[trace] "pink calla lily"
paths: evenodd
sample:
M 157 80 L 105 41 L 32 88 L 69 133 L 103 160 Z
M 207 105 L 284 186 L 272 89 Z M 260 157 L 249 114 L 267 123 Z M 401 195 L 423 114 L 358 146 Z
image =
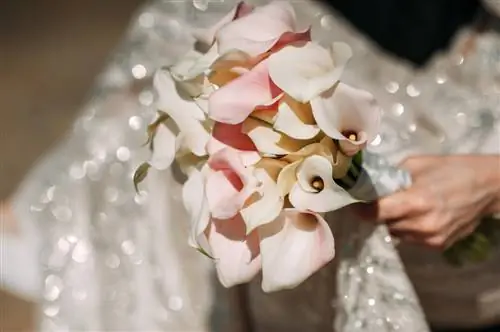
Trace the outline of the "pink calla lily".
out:
M 260 246 L 263 278 L 262 283 L 262 288 L 265 292 L 269 292 L 293 288 L 297 286 L 333 259 L 335 254 L 334 237 L 325 220 L 318 214 L 310 212 L 304 212 L 294 209 L 284 209 L 276 220 L 259 228 Z
M 291 4 L 286 1 L 274 1 L 266 5 L 255 9 L 251 13 L 220 28 L 215 35 L 215 37 L 220 55 L 235 49 L 240 50 L 252 56 L 258 55 L 268 51 L 281 41 L 282 44 L 294 40 L 310 39 L 308 30 L 300 31 L 296 31 L 296 20 L 295 13 Z
M 267 59 L 258 64 L 251 70 L 245 73 L 217 90 L 209 97 L 208 108 L 209 117 L 216 121 L 229 124 L 235 124 L 242 123 L 257 107 L 262 106 L 271 105 L 282 96 L 279 91 L 269 78 L 267 63 Z

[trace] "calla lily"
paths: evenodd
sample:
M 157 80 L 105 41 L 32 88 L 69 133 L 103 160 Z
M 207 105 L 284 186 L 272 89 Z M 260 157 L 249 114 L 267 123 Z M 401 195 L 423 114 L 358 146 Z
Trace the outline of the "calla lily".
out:
M 227 220 L 222 220 L 212 219 L 206 232 L 208 235 L 208 241 L 213 256 L 215 260 L 215 264 L 218 277 L 222 285 L 226 287 L 231 287 L 238 284 L 248 282 L 261 270 L 261 258 L 259 250 L 259 238 L 256 230 L 247 235 L 245 224 L 240 214 L 238 214 L 232 218 Z
M 267 223 L 271 222 L 278 217 L 283 207 L 284 201 L 284 197 L 282 196 L 279 188 L 275 182 L 265 170 L 257 168 L 254 172 L 255 177 L 260 183 L 253 194 L 247 202 L 246 206 L 242 209 L 240 213 L 247 227 L 247 233 L 250 233 L 258 227 Z
M 209 117 L 216 121 L 231 124 L 237 124 L 242 122 L 259 106 L 272 104 L 281 96 L 276 88 L 270 80 L 268 74 L 267 59 L 258 64 L 250 71 L 240 76 L 224 86 L 215 91 L 209 98 Z
M 193 29 L 192 34 L 198 41 L 208 45 L 212 45 L 215 39 L 215 35 L 221 28 L 235 20 L 236 20 L 252 12 L 254 7 L 244 2 L 239 2 L 235 7 L 220 20 L 208 29 Z
M 304 140 L 313 138 L 319 134 L 320 130 L 316 124 L 312 114 L 311 105 L 298 102 L 289 96 L 285 96 L 279 103 L 278 111 L 274 120 L 273 127 L 277 130 L 284 133 L 292 138 Z
M 176 136 L 176 151 L 183 150 L 187 150 L 198 156 L 203 156 L 207 154 L 206 145 L 210 136 L 203 124 L 206 118 L 204 113 L 190 97 L 183 97 L 183 91 L 180 92 L 168 70 L 160 70 L 155 74 L 154 81 L 154 85 L 158 93 L 158 108 L 166 113 L 175 124 L 176 129 L 171 129 L 172 134 Z M 160 148 L 158 145 L 155 150 Z
M 271 55 L 269 59 L 269 74 L 274 83 L 287 94 L 299 102 L 306 103 L 332 87 L 339 81 L 345 66 L 352 56 L 352 52 L 349 46 L 344 43 L 333 43 L 330 49 L 326 49 L 317 43 L 313 42 L 309 42 L 304 44 L 291 44 L 286 46 L 281 50 Z
M 252 118 L 247 118 L 243 124 L 242 131 L 250 137 L 260 153 L 267 155 L 283 155 L 300 150 L 303 147 L 311 143 L 311 140 L 300 140 L 294 139 L 273 129 L 271 125 L 263 121 Z
M 282 194 L 288 193 L 290 202 L 293 206 L 300 210 L 308 210 L 321 213 L 326 212 L 333 211 L 358 201 L 333 181 L 333 167 L 331 161 L 327 158 L 317 155 L 313 155 L 301 160 L 293 163 L 285 167 L 278 178 L 278 185 L 283 190 Z M 290 180 L 295 178 L 295 182 Z
M 213 63 L 218 59 L 219 55 L 215 46 L 213 46 L 207 53 L 203 54 L 194 50 L 191 51 L 183 57 L 181 61 L 169 68 L 170 74 L 177 84 L 179 86 L 193 98 L 199 97 L 210 92 L 211 87 L 205 77 Z
M 208 254 L 212 255 L 205 232 L 210 222 L 210 213 L 206 196 L 205 179 L 206 167 L 205 172 L 192 169 L 183 187 L 182 195 L 184 206 L 190 218 L 191 230 L 188 241 L 189 245 L 197 249 L 201 249 Z
M 152 141 L 152 154 L 148 163 L 154 168 L 160 170 L 164 170 L 170 167 L 174 160 L 177 152 L 176 136 L 172 127 L 176 127 L 173 124 L 171 119 L 167 119 L 168 123 L 160 123 L 156 128 Z
M 262 290 L 268 292 L 294 288 L 334 258 L 335 253 L 334 238 L 325 220 L 318 214 L 310 212 L 301 212 L 295 209 L 284 209 L 278 218 L 271 223 L 266 224 L 258 229 L 260 240 L 260 246 L 263 278 L 262 283 Z
M 239 155 L 243 165 L 248 166 L 255 164 L 261 159 L 260 155 L 250 137 L 242 132 L 242 124 L 232 125 L 216 122 L 212 129 L 212 136 L 207 145 L 207 150 L 210 156 L 224 149 L 228 149 L 232 150 Z
M 339 140 L 340 146 L 344 153 L 351 157 L 355 154 L 376 137 L 379 128 L 381 115 L 381 109 L 372 94 L 366 91 L 355 88 L 343 83 L 338 83 L 337 85 L 326 91 L 319 96 L 311 100 L 312 111 L 318 125 L 325 134 L 334 139 Z
M 228 149 L 224 149 L 211 156 L 208 161 L 208 165 L 211 171 L 207 178 L 206 189 L 209 206 L 212 217 L 218 219 L 228 219 L 234 217 L 243 207 L 246 201 L 256 190 L 258 183 L 254 176 L 252 167 L 245 167 L 238 153 Z
M 309 30 L 296 32 L 296 22 L 295 13 L 291 4 L 286 1 L 274 1 L 266 5 L 255 9 L 250 13 L 224 26 L 218 30 L 215 36 L 219 51 L 222 54 L 235 49 L 240 50 L 252 56 L 258 55 L 268 51 L 274 46 L 277 45 L 282 38 L 289 42 L 293 40 L 306 40 L 310 39 Z

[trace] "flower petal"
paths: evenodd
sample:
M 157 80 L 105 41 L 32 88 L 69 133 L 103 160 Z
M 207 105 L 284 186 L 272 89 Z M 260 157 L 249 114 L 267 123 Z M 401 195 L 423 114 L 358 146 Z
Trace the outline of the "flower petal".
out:
M 312 142 L 305 140 L 297 140 L 276 131 L 268 124 L 262 121 L 252 118 L 248 118 L 243 124 L 242 130 L 250 137 L 260 153 L 270 155 L 285 155 L 291 152 L 297 151 Z
M 154 168 L 160 170 L 164 170 L 170 167 L 173 162 L 176 155 L 177 149 L 177 139 L 172 129 L 165 124 L 161 122 L 158 126 L 154 135 L 152 143 L 153 148 L 151 157 L 148 163 Z
M 297 182 L 290 191 L 289 198 L 292 205 L 298 209 L 303 210 L 308 210 L 320 213 L 334 211 L 348 205 L 360 201 L 353 197 L 344 189 L 335 183 L 332 176 L 333 171 L 333 167 L 330 161 L 323 157 L 314 155 L 305 159 L 297 169 Z M 311 184 L 315 179 L 321 180 L 323 187 L 320 191 Z
M 253 56 L 266 52 L 275 44 L 285 32 L 293 32 L 295 29 L 295 14 L 292 6 L 286 1 L 274 1 L 266 5 L 256 8 L 253 12 L 221 28 L 216 34 L 216 38 L 220 53 L 223 54 L 234 49 L 240 50 Z
M 207 244 L 206 236 L 204 233 L 209 224 L 210 218 L 210 213 L 205 193 L 205 179 L 201 171 L 195 170 L 194 169 L 189 176 L 182 189 L 182 195 L 184 206 L 189 215 L 191 228 L 190 236 L 188 241 L 189 245 L 197 249 L 202 249 L 210 255 L 212 255 L 211 250 Z
M 233 21 L 248 14 L 253 10 L 253 6 L 249 5 L 244 2 L 239 2 L 235 7 L 220 20 L 214 25 L 207 29 L 195 29 L 191 32 L 195 39 L 205 44 L 210 45 L 214 42 L 214 39 L 217 32 L 219 30 L 224 26 Z
M 357 89 L 343 83 L 339 84 L 315 98 L 311 101 L 312 111 L 318 125 L 325 134 L 332 138 L 340 140 L 349 140 L 343 133 L 356 133 L 357 140 L 351 142 L 352 144 L 361 145 L 371 142 L 377 135 L 380 123 L 381 110 L 373 95 L 363 90 Z
M 280 103 L 278 112 L 273 125 L 275 129 L 284 133 L 293 138 L 298 139 L 310 139 L 318 135 L 320 131 L 319 127 L 315 124 L 307 124 L 302 121 L 296 113 L 302 111 L 301 109 L 292 109 L 293 105 L 284 101 Z M 308 108 L 310 109 L 309 105 L 303 104 L 298 107 L 304 108 Z
M 261 182 L 256 192 L 258 198 L 242 209 L 240 213 L 247 227 L 247 233 L 251 232 L 258 227 L 262 225 L 270 222 L 277 218 L 283 207 L 284 200 L 278 187 L 264 169 L 256 169 L 254 173 L 256 178 Z
M 317 43 L 313 42 L 309 42 L 302 45 L 295 44 L 286 46 L 281 50 L 271 55 L 269 59 L 269 74 L 274 83 L 285 92 L 298 101 L 304 103 L 308 102 L 322 93 L 329 89 L 338 82 L 345 66 L 352 53 L 348 45 L 343 43 L 334 43 L 331 50 L 327 50 Z
M 297 169 L 300 165 L 302 161 L 298 160 L 284 167 L 278 176 L 277 181 L 278 186 L 280 189 L 283 196 L 288 195 L 296 183 L 297 179 L 296 172 L 297 174 Z
M 216 260 L 216 268 L 218 277 L 223 286 L 229 287 L 250 281 L 259 271 L 261 267 L 261 259 L 259 251 L 258 234 L 254 232 L 248 235 L 246 233 L 246 227 L 240 215 L 236 215 L 234 218 L 226 220 L 212 220 L 208 233 L 208 239 L 212 252 L 213 256 Z
M 191 97 L 197 97 L 203 94 L 207 84 L 204 75 L 219 56 L 216 45 L 214 45 L 205 54 L 192 50 L 173 66 L 169 68 L 172 78 L 176 81 L 178 86 L 182 87 Z
M 213 217 L 219 219 L 228 219 L 234 217 L 244 205 L 245 202 L 256 189 L 258 180 L 254 177 L 252 168 L 246 168 L 242 163 L 239 154 L 229 149 L 224 149 L 209 158 L 208 165 L 212 171 L 207 177 L 206 189 L 209 206 Z
M 264 60 L 251 70 L 215 91 L 209 98 L 209 117 L 216 121 L 231 124 L 235 124 L 243 122 L 252 112 L 257 106 L 266 104 L 273 100 L 271 85 L 272 84 L 268 77 L 267 60 Z
M 246 151 L 256 151 L 256 148 L 250 137 L 242 132 L 242 124 L 238 124 L 234 125 L 217 122 L 214 125 L 212 132 L 213 137 L 224 144 L 232 147 L 239 150 Z
M 269 292 L 294 288 L 304 281 L 334 258 L 335 253 L 334 240 L 332 233 L 324 219 L 318 214 L 303 212 L 293 209 L 285 209 L 277 220 L 259 228 L 260 244 L 262 260 L 262 271 L 263 275 L 262 288 L 265 292 Z
M 213 155 L 220 151 L 224 149 L 228 149 L 234 152 L 239 154 L 242 164 L 246 166 L 251 166 L 258 162 L 261 158 L 257 151 L 244 151 L 238 150 L 224 144 L 216 139 L 211 137 L 207 145 L 207 150 L 209 155 Z
M 158 107 L 170 116 L 177 126 L 180 132 L 177 144 L 177 149 L 187 148 L 195 154 L 199 156 L 206 155 L 206 146 L 210 136 L 208 132 L 200 121 L 205 121 L 205 115 L 202 109 L 189 97 L 182 96 L 183 91 L 179 90 L 170 74 L 167 70 L 159 70 L 156 74 L 154 80 L 154 85 L 159 94 Z

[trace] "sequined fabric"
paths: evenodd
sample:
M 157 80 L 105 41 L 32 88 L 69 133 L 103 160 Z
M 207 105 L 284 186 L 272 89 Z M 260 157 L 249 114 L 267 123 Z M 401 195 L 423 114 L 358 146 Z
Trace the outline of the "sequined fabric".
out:
M 170 172 L 151 173 L 140 194 L 134 192 L 131 179 L 134 168 L 148 156 L 141 144 L 145 139 L 146 126 L 154 116 L 155 93 L 151 90 L 150 77 L 156 68 L 173 63 L 193 45 L 188 31 L 194 26 L 207 26 L 229 10 L 235 2 L 198 0 L 188 1 L 156 0 L 141 9 L 105 72 L 99 78 L 93 95 L 66 140 L 41 162 L 21 188 L 16 201 L 16 210 L 30 229 L 33 251 L 39 256 L 41 280 L 40 331 L 238 331 L 232 324 L 241 318 L 230 294 L 212 281 L 212 263 L 187 246 L 187 224 L 179 195 L 179 185 Z M 394 164 L 410 154 L 482 151 L 499 151 L 498 132 L 498 102 L 500 70 L 500 40 L 494 32 L 479 38 L 475 49 L 466 56 L 458 51 L 436 58 L 435 63 L 424 72 L 415 72 L 409 65 L 385 56 L 333 13 L 310 1 L 293 2 L 301 24 L 313 24 L 313 37 L 318 41 L 342 40 L 352 45 L 355 56 L 345 75 L 347 82 L 373 91 L 385 109 L 382 131 L 370 148 L 371 152 L 381 154 Z M 329 217 L 338 245 L 338 259 L 295 290 L 268 295 L 261 292 L 258 279 L 248 287 L 248 312 L 255 331 L 329 331 L 388 331 L 424 332 L 427 328 L 420 306 L 386 230 L 361 223 L 342 211 Z M 494 289 L 492 279 L 500 277 L 499 258 L 459 273 L 445 266 L 434 253 L 423 255 L 420 249 L 401 250 L 410 276 L 432 322 L 460 324 L 451 313 L 459 309 L 472 312 L 461 316 L 471 324 L 488 320 L 500 311 L 500 304 L 491 299 L 487 310 L 478 310 L 478 294 Z M 370 175 L 379 194 L 404 186 L 408 181 L 404 174 L 377 158 L 369 159 Z M 463 280 L 470 286 L 472 276 L 489 279 L 464 294 Z M 466 31 L 456 44 L 470 35 Z M 435 280 L 447 280 L 446 287 Z M 460 308 L 453 302 L 461 299 Z

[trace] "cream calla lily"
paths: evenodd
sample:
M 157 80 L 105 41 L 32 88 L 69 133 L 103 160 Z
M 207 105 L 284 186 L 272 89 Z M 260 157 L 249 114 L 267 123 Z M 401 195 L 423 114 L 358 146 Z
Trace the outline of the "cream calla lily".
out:
M 327 223 L 320 215 L 310 212 L 304 212 L 294 209 L 284 209 L 276 220 L 259 228 L 260 246 L 263 273 L 262 288 L 265 292 L 270 292 L 294 288 L 334 258 L 335 252 L 334 239 Z
M 195 98 L 203 95 L 210 91 L 211 87 L 209 83 L 205 78 L 205 76 L 209 71 L 213 63 L 218 59 L 219 55 L 216 45 L 213 45 L 205 54 L 192 50 L 183 57 L 181 61 L 168 68 L 172 77 L 183 90 L 188 93 L 191 97 Z
M 162 69 L 157 72 L 154 78 L 154 85 L 158 93 L 158 108 L 167 114 L 175 124 L 176 129 L 171 129 L 171 131 L 176 137 L 176 151 L 183 150 L 187 150 L 198 156 L 203 156 L 207 154 L 206 145 L 210 137 L 208 131 L 202 123 L 207 120 L 204 113 L 192 98 L 182 96 L 182 91 L 178 91 L 177 87 L 169 71 Z M 159 146 L 153 149 L 160 149 Z
M 375 138 L 379 129 L 381 114 L 381 109 L 372 94 L 366 91 L 355 88 L 343 83 L 340 83 L 315 98 L 311 101 L 312 111 L 318 125 L 325 134 L 332 138 L 340 141 L 340 145 L 342 149 L 347 155 L 352 156 Z
M 240 213 L 246 225 L 246 229 L 247 233 L 250 233 L 258 227 L 267 223 L 271 222 L 278 217 L 283 207 L 284 199 L 276 183 L 275 182 L 264 169 L 260 169 L 256 168 L 254 172 L 255 177 L 260 183 L 253 195 L 250 199 L 251 201 L 248 206 L 241 209 Z
M 157 127 L 152 140 L 152 147 L 153 147 L 151 156 L 148 162 L 153 168 L 160 170 L 164 170 L 170 167 L 174 160 L 176 155 L 177 149 L 176 136 L 173 129 L 168 126 L 173 127 L 172 120 L 168 119 L 168 123 L 160 123 Z
M 321 213 L 325 212 L 334 211 L 350 204 L 357 202 L 353 197 L 333 180 L 333 167 L 331 163 L 327 158 L 318 155 L 314 155 L 304 159 L 295 169 L 297 182 L 290 188 L 289 199 L 292 205 L 300 210 L 308 210 Z
M 299 102 L 306 103 L 332 87 L 339 81 L 345 66 L 351 57 L 352 52 L 349 46 L 344 43 L 333 43 L 329 50 L 314 42 L 308 42 L 304 44 L 294 44 L 285 46 L 282 50 L 271 55 L 269 59 L 269 74 L 274 83 L 286 93 Z
M 299 103 L 289 97 L 285 97 L 279 102 L 278 111 L 274 119 L 273 127 L 277 130 L 293 138 L 298 139 L 305 140 L 313 138 L 319 134 L 320 130 L 318 126 L 316 125 L 312 116 L 312 110 L 309 104 L 305 104 Z M 311 118 L 309 119 L 304 119 L 305 118 Z
M 247 134 L 252 140 L 259 152 L 266 155 L 285 155 L 289 153 L 297 151 L 311 142 L 310 140 L 300 140 L 294 139 L 273 129 L 271 125 L 263 121 L 252 118 L 247 118 L 243 123 L 243 132 Z
M 212 255 L 205 232 L 210 222 L 210 212 L 207 199 L 206 197 L 205 184 L 206 179 L 203 170 L 199 171 L 195 169 L 191 169 L 189 176 L 183 187 L 182 195 L 184 206 L 188 214 L 191 226 L 191 232 L 188 240 L 188 244 L 196 249 L 200 249 L 210 255 Z

